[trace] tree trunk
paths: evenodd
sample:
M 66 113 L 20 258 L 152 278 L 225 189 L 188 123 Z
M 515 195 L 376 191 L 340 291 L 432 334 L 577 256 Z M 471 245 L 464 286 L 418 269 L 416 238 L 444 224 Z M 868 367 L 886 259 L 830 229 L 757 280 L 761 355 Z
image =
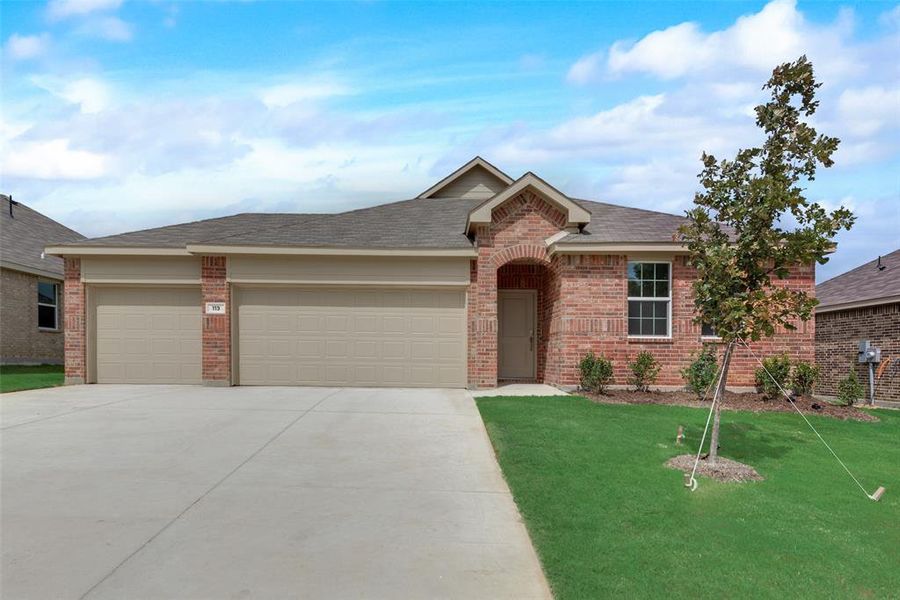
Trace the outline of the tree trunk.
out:
M 707 460 L 709 464 L 716 464 L 718 449 L 720 425 L 720 414 L 721 408 L 724 398 L 728 373 L 734 345 L 734 342 L 729 342 L 726 348 L 723 359 L 721 376 L 712 401 L 716 402 L 714 412 L 713 425 L 710 442 L 710 448 Z

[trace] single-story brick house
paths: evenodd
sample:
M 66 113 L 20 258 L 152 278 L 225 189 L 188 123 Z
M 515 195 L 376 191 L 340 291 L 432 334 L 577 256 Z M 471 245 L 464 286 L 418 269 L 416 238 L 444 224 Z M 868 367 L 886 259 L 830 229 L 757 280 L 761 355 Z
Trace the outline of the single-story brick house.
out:
M 694 275 L 676 232 L 685 217 L 572 198 L 530 172 L 516 180 L 477 156 L 414 199 L 336 214 L 243 214 L 105 237 L 47 249 L 66 260 L 66 374 L 68 382 L 172 382 L 226 385 L 289 384 L 323 385 L 492 387 L 505 380 L 540 381 L 562 386 L 578 385 L 578 360 L 590 349 L 613 359 L 618 383 L 626 383 L 626 362 L 642 350 L 652 351 L 663 365 L 659 385 L 682 386 L 679 371 L 703 342 L 700 326 L 694 323 L 691 286 Z M 761 353 L 784 350 L 807 361 L 813 358 L 813 328 L 811 322 L 760 345 Z M 734 385 L 752 386 L 753 363 L 740 354 L 732 371 Z M 814 267 L 798 268 L 784 284 L 814 291 Z
M 83 236 L 4 194 L 0 194 L 0 364 L 62 364 L 64 347 L 62 291 L 63 287 L 63 261 L 60 257 L 44 255 L 44 247 L 49 244 L 83 240 Z
M 816 361 L 823 373 L 817 388 L 818 393 L 828 396 L 836 395 L 838 382 L 847 375 L 850 368 L 855 369 L 861 382 L 868 386 L 868 365 L 857 363 L 858 342 L 868 340 L 882 351 L 882 360 L 876 371 L 876 401 L 900 401 L 900 249 L 885 255 L 817 285 L 816 291 L 820 304 L 816 307 Z

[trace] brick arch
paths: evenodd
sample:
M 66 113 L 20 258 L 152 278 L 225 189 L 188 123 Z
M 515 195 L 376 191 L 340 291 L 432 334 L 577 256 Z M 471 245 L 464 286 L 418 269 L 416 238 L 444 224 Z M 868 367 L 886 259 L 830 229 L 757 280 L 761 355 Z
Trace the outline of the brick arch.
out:
M 504 248 L 493 255 L 491 259 L 491 263 L 495 268 L 499 268 L 508 263 L 519 260 L 526 259 L 545 266 L 550 266 L 550 261 L 547 255 L 547 251 L 545 246 L 540 244 L 520 244 Z

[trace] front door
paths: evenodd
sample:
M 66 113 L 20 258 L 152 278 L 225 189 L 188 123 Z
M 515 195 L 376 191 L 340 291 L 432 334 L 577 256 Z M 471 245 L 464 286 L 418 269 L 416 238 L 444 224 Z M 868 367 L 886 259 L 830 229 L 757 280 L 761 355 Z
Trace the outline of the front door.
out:
M 498 361 L 498 379 L 535 379 L 536 290 L 499 290 L 498 295 L 499 352 Z

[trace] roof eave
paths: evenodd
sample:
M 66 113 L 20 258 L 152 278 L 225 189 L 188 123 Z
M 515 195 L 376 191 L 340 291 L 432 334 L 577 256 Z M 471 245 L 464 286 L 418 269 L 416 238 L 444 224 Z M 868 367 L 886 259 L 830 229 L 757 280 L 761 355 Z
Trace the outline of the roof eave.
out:
M 815 309 L 815 313 L 825 313 L 877 306 L 896 303 L 900 302 L 900 295 L 891 295 L 882 297 L 849 302 L 838 303 L 829 305 L 818 305 Z
M 590 223 L 591 213 L 573 200 L 533 173 L 528 172 L 504 190 L 489 198 L 471 210 L 467 216 L 466 231 L 468 235 L 473 224 L 487 224 L 491 222 L 493 210 L 519 194 L 529 189 L 533 190 L 539 195 L 562 210 L 567 216 L 566 227 L 577 227 Z
M 689 251 L 685 245 L 677 242 L 592 242 L 588 243 L 556 243 L 549 245 L 548 254 L 600 254 L 623 253 L 652 252 L 660 252 L 685 254 Z

